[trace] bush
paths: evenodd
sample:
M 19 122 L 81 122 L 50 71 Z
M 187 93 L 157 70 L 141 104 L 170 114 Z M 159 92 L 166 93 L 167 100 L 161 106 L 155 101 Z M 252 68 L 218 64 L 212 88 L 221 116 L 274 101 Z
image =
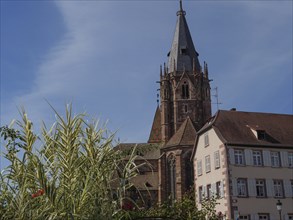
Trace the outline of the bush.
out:
M 202 206 L 201 210 L 198 209 L 194 197 L 195 194 L 192 190 L 183 196 L 182 200 L 178 201 L 169 201 L 165 202 L 161 205 L 145 210 L 132 211 L 129 219 L 150 219 L 152 218 L 176 220 L 202 220 L 209 219 L 211 220 L 218 219 L 215 212 L 216 198 L 206 199 L 202 202 Z

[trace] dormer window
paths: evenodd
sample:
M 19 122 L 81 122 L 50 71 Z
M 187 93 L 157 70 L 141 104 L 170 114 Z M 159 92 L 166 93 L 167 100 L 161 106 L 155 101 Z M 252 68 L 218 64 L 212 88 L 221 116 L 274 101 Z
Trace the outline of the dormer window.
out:
M 181 54 L 185 55 L 187 51 L 187 49 L 181 49 Z
M 263 130 L 257 130 L 257 136 L 258 140 L 266 140 L 266 132 Z
M 264 127 L 260 127 L 259 125 L 247 125 L 248 129 L 249 127 L 250 129 L 254 135 L 258 140 L 263 141 L 274 143 L 281 143 L 278 140 L 271 136 L 267 130 L 266 131 Z
M 182 55 L 186 55 L 187 51 L 187 47 L 182 47 L 180 48 L 180 52 Z
M 182 86 L 182 98 L 184 99 L 188 99 L 189 97 L 189 87 L 187 82 L 184 82 Z

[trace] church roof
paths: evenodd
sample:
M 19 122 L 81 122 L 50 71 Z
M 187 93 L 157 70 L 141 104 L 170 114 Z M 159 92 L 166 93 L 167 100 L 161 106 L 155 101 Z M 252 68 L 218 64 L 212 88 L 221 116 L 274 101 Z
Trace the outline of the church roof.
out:
M 196 72 L 200 72 L 200 65 L 198 59 L 198 54 L 194 46 L 190 32 L 188 27 L 187 22 L 185 17 L 186 13 L 182 8 L 182 3 L 180 0 L 180 9 L 177 13 L 177 17 L 178 15 L 175 31 L 173 40 L 171 48 L 171 50 L 168 55 L 169 56 L 168 65 L 168 71 L 169 73 L 174 71 L 174 66 L 177 72 L 178 71 L 192 71 L 193 69 L 193 65 L 195 65 Z
M 161 128 L 161 114 L 160 109 L 161 108 L 157 107 L 153 122 L 153 123 L 149 138 L 148 143 L 160 143 L 162 141 Z
M 244 112 L 238 111 L 229 111 L 219 110 L 213 119 L 208 123 L 198 132 L 199 134 L 203 133 L 210 128 L 213 127 L 222 141 L 227 144 L 242 145 L 251 145 L 255 146 L 259 145 L 272 146 L 276 147 L 278 146 L 289 147 L 293 147 L 293 115 L 280 114 L 266 113 Z
M 167 148 L 173 146 L 187 146 L 194 145 L 195 140 L 196 136 L 196 131 L 192 122 L 190 118 L 188 117 L 182 124 L 175 134 L 174 134 L 164 147 L 165 148 Z
M 115 147 L 115 150 L 119 150 L 124 151 L 128 156 L 128 154 L 130 155 L 135 146 L 136 148 L 136 155 L 144 159 L 152 160 L 153 159 L 158 159 L 160 155 L 159 145 L 158 144 L 144 143 L 122 143 Z M 139 159 L 141 158 L 136 158 Z

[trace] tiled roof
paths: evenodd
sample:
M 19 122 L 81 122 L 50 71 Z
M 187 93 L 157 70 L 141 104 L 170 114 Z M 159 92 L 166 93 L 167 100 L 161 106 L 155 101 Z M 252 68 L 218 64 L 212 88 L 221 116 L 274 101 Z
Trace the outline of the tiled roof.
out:
M 161 128 L 161 114 L 160 109 L 161 108 L 157 107 L 153 122 L 153 123 L 149 138 L 148 143 L 160 143 L 162 141 Z
M 158 159 L 160 155 L 159 144 L 145 143 L 122 143 L 115 147 L 115 149 L 120 150 L 131 153 L 134 147 L 136 147 L 136 153 L 137 155 L 142 157 L 142 158 L 150 160 L 153 159 Z
M 214 127 L 219 136 L 224 143 L 237 144 L 262 145 L 289 146 L 293 146 L 293 115 L 266 113 L 245 112 L 235 111 L 226 111 L 220 110 L 216 115 L 213 121 L 212 121 L 201 129 L 199 132 L 200 133 L 207 129 L 210 126 Z M 258 138 L 257 131 L 263 132 L 264 138 L 262 137 Z
M 188 117 L 182 124 L 175 134 L 174 134 L 164 147 L 165 148 L 173 146 L 186 146 L 193 145 L 195 141 L 196 133 L 196 131 L 192 122 L 190 118 Z
M 159 184 L 159 180 L 158 176 L 156 172 L 150 172 L 146 175 L 140 175 L 136 176 L 130 180 L 135 185 L 137 189 L 142 190 L 158 190 Z

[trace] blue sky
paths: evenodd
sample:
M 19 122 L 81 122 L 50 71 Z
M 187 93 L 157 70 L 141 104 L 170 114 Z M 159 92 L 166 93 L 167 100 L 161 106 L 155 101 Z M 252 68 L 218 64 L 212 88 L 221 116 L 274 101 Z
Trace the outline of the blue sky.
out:
M 8 124 L 13 118 L 19 118 L 17 107 L 24 106 L 37 128 L 42 120 L 50 124 L 54 119 L 54 114 L 45 100 L 47 99 L 57 110 L 63 113 L 65 104 L 71 102 L 76 113 L 85 111 L 92 117 L 107 121 L 109 130 L 118 131 L 117 136 L 123 142 L 143 142 L 147 141 L 156 107 L 156 95 L 158 86 L 155 82 L 159 79 L 159 66 L 167 61 L 167 54 L 170 49 L 176 22 L 176 12 L 179 7 L 179 1 L 25 1 L 5 1 L 1 0 L 1 125 Z M 202 65 L 204 60 L 208 63 L 210 76 L 213 80 L 211 87 L 218 87 L 221 110 L 235 107 L 242 111 L 265 112 L 292 114 L 292 1 L 187 1 L 183 2 L 188 24 Z M 213 104 L 213 113 L 218 109 Z

